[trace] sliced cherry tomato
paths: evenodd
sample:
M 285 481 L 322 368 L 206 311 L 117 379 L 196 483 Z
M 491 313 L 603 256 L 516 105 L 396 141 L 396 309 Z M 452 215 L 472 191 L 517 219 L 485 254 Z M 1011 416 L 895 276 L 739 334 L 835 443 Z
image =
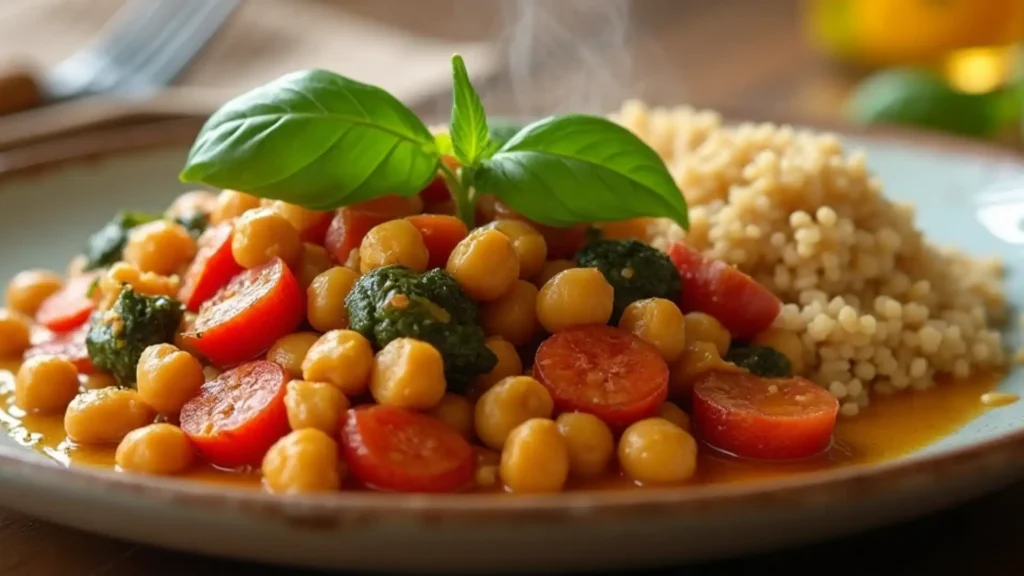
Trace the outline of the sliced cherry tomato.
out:
M 269 448 L 290 430 L 284 398 L 289 378 L 283 368 L 274 363 L 260 360 L 248 363 L 226 372 L 202 385 L 198 393 L 183 406 L 180 415 L 180 427 L 189 437 L 198 451 L 206 460 L 215 465 L 230 468 L 246 465 L 258 466 Z
M 347 462 L 353 475 L 366 486 L 379 490 L 401 492 L 454 492 L 471 485 L 475 468 L 475 453 L 470 444 L 452 428 L 429 416 L 411 410 L 389 406 L 369 405 L 348 410 L 342 433 L 342 448 Z
M 187 309 L 194 312 L 198 310 L 201 304 L 212 297 L 235 276 L 244 270 L 236 261 L 232 254 L 231 243 L 233 228 L 232 223 L 224 223 L 205 230 L 198 240 L 198 251 L 184 277 L 183 284 L 179 292 L 179 300 L 185 304 Z
M 93 284 L 99 276 L 99 272 L 70 277 L 63 288 L 51 295 L 43 301 L 36 313 L 36 322 L 55 332 L 63 332 L 72 330 L 84 324 L 96 306 L 96 295 L 90 295 Z
M 186 345 L 193 348 L 219 367 L 232 366 L 252 359 L 268 349 L 279 338 L 295 330 L 304 318 L 304 294 L 293 274 L 279 257 L 264 265 L 248 270 L 236 276 L 214 296 L 202 305 L 192 326 L 183 336 Z
M 35 356 L 54 356 L 68 360 L 74 365 L 79 372 L 88 374 L 96 371 L 88 353 L 85 342 L 88 329 L 88 325 L 83 325 L 69 332 L 58 333 L 50 332 L 33 339 L 33 346 L 24 352 L 23 359 L 27 360 Z
M 593 414 L 611 426 L 618 429 L 655 414 L 668 395 L 669 368 L 657 349 L 625 330 L 604 325 L 586 325 L 557 333 L 543 342 L 537 351 L 533 368 L 534 377 L 547 387 L 559 412 L 579 411 Z
M 411 215 L 417 212 L 414 199 L 394 195 L 388 195 L 365 202 L 344 207 L 337 211 L 326 233 L 324 245 L 334 262 L 344 264 L 348 259 L 353 249 L 357 249 L 365 236 L 373 227 L 390 220 Z
M 453 216 L 433 214 L 423 214 L 406 217 L 421 233 L 429 254 L 428 268 L 444 268 L 452 251 L 458 243 L 468 235 L 468 230 L 465 224 L 459 219 Z
M 727 328 L 735 339 L 748 340 L 760 332 L 770 327 L 781 311 L 782 303 L 773 293 L 748 276 L 727 263 L 705 257 L 698 251 L 678 242 L 670 246 L 668 254 L 679 271 L 682 281 L 681 308 L 686 312 L 697 311 L 712 315 Z
M 336 213 L 333 211 L 318 212 L 310 225 L 301 231 L 300 237 L 303 242 L 307 242 L 319 245 L 323 245 L 328 230 L 333 220 Z
M 516 219 L 528 222 L 544 237 L 547 245 L 547 259 L 566 259 L 571 258 L 584 246 L 589 227 L 586 223 L 568 227 L 553 227 L 537 223 L 527 218 L 500 201 L 494 201 L 494 219 Z
M 692 399 L 692 416 L 695 429 L 702 440 L 712 446 L 739 456 L 756 459 L 795 459 L 808 457 L 822 452 L 830 443 L 839 408 L 839 402 L 822 387 L 800 377 L 768 379 L 747 373 L 733 372 L 710 372 L 694 384 Z

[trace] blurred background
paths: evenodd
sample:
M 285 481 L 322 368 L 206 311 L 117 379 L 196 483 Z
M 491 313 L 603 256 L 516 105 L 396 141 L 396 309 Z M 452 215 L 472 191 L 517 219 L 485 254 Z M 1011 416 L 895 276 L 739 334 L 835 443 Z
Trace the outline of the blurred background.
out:
M 450 105 L 448 57 L 462 52 L 491 114 L 536 115 L 570 111 L 608 113 L 635 96 L 659 104 L 687 104 L 718 109 L 728 117 L 834 126 L 841 123 L 906 124 L 1019 147 L 1021 140 L 1022 95 L 1018 46 L 1024 35 L 1024 0 L 131 0 L 2 0 L 0 8 L 0 151 L 57 133 L 166 117 L 204 115 L 232 96 L 296 68 L 321 67 L 385 87 L 430 120 L 442 120 Z

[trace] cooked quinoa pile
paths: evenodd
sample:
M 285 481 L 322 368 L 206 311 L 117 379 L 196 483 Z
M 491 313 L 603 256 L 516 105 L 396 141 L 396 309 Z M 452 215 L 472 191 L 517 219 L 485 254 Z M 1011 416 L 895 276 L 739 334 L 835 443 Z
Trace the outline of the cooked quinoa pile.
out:
M 651 232 L 657 247 L 679 239 L 733 265 L 774 291 L 786 303 L 775 327 L 796 333 L 803 342 L 807 376 L 826 388 L 841 401 L 841 413 L 851 417 L 869 405 L 869 393 L 891 394 L 902 389 L 927 389 L 944 377 L 962 378 L 1003 365 L 1007 360 L 997 325 L 1005 321 L 1006 309 L 1002 286 L 1002 263 L 996 259 L 981 260 L 927 243 L 914 224 L 914 207 L 886 199 L 879 181 L 868 171 L 863 153 L 846 153 L 837 136 L 769 124 L 746 124 L 726 127 L 717 113 L 689 108 L 652 108 L 635 101 L 626 103 L 613 119 L 636 133 L 663 157 L 690 204 L 691 227 L 688 233 L 668 220 L 657 220 Z

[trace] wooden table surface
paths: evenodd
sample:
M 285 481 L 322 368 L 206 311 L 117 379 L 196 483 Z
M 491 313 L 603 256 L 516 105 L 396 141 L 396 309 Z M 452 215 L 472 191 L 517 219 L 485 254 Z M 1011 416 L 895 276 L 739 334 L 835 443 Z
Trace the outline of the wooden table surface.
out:
M 588 53 L 580 53 L 580 42 L 567 40 L 551 45 L 541 58 L 546 66 L 511 73 L 483 87 L 489 108 L 503 114 L 545 112 L 564 104 L 599 112 L 616 106 L 625 97 L 639 96 L 656 103 L 688 102 L 718 108 L 733 115 L 831 123 L 840 119 L 843 97 L 856 80 L 856 74 L 837 70 L 816 56 L 802 41 L 798 21 L 799 4 L 794 0 L 765 1 L 741 0 L 636 0 L 629 35 L 605 20 L 619 13 L 611 7 L 593 23 L 603 29 L 602 40 L 582 43 Z M 797 573 L 887 573 L 924 574 L 942 569 L 979 575 L 1024 573 L 1024 549 L 1015 541 L 1015 520 L 1024 514 L 1024 487 L 1023 483 L 967 505 L 912 522 L 801 549 L 690 568 L 684 573 L 706 575 L 775 570 Z M 156 549 L 79 532 L 29 518 L 14 511 L 0 510 L 0 575 L 42 575 L 219 574 L 231 571 L 253 574 L 278 573 L 278 569 L 210 559 Z M 527 5 L 504 2 L 502 6 L 470 0 L 389 1 L 345 2 L 345 8 L 433 34 L 495 34 L 511 22 L 539 24 L 545 19 L 516 20 L 516 9 Z M 420 106 L 427 112 L 442 112 L 449 103 L 444 98 Z M 578 74 L 580 57 L 603 63 Z M 623 37 L 629 57 L 622 57 Z M 522 45 L 512 44 L 524 56 Z M 657 573 L 676 573 L 668 568 Z

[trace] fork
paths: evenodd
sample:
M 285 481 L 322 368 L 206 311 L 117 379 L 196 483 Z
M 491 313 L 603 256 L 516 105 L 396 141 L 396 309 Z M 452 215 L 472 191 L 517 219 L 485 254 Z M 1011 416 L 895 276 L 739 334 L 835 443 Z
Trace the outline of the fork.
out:
M 50 70 L 38 75 L 29 70 L 19 69 L 0 74 L 0 115 L 92 95 L 109 94 L 132 98 L 146 97 L 170 83 L 188 64 L 223 24 L 238 4 L 238 0 L 129 0 L 115 14 L 98 38 Z

